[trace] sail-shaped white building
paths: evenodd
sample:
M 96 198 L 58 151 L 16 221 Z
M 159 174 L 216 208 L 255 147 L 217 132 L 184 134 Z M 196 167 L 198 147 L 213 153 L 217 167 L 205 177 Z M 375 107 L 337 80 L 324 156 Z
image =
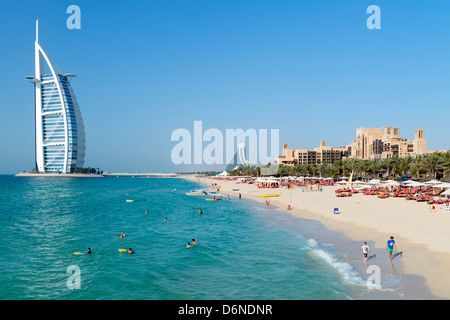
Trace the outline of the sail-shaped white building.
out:
M 63 74 L 51 58 L 43 49 L 39 43 L 38 21 L 36 21 L 35 62 L 35 76 L 29 76 L 24 78 L 34 84 L 35 94 L 35 149 L 36 171 L 54 173 L 73 173 L 75 168 L 83 167 L 85 156 L 85 136 L 83 120 L 81 114 L 80 109 L 70 83 L 75 74 Z

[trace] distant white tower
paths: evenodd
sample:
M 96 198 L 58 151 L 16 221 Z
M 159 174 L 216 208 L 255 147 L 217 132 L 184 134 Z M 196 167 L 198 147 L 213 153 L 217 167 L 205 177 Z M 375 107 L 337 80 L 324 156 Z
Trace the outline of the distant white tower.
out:
M 230 171 L 238 168 L 243 167 L 249 166 L 249 163 L 246 157 L 246 150 L 245 143 L 239 143 L 238 146 L 238 150 L 235 154 L 231 163 L 229 163 L 225 169 L 226 171 Z
M 84 125 L 79 106 L 69 81 L 76 76 L 72 74 L 63 74 L 55 63 L 39 44 L 38 20 L 36 22 L 35 61 L 35 76 L 26 76 L 26 80 L 34 84 L 35 94 L 35 149 L 36 171 L 41 172 L 51 172 L 72 173 L 76 167 L 83 167 L 85 155 L 85 140 Z M 49 69 L 49 73 L 44 72 L 46 64 Z
M 246 152 L 245 143 L 242 143 L 242 142 L 238 144 L 238 152 L 240 164 L 242 164 L 244 166 L 249 166 L 249 163 L 247 159 L 246 158 Z

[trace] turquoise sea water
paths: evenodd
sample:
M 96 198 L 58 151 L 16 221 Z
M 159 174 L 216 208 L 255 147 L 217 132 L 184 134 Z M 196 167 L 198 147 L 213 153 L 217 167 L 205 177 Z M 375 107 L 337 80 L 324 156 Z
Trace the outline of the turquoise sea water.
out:
M 364 283 L 365 279 L 348 263 L 340 260 L 332 245 L 320 244 L 317 240 L 301 233 L 306 227 L 305 222 L 284 212 L 268 211 L 263 205 L 245 200 L 240 201 L 233 194 L 231 200 L 205 201 L 205 197 L 188 196 L 184 193 L 199 187 L 197 183 L 179 179 L 141 178 L 114 178 L 82 179 L 56 178 L 15 178 L 11 176 L 0 176 L 0 228 L 2 235 L 0 250 L 0 299 L 286 299 L 346 299 L 380 297 L 380 293 L 368 290 Z M 80 270 L 80 289 L 71 289 L 67 281 L 74 275 L 69 271 L 72 265 Z M 118 252 L 118 248 L 131 248 L 137 253 L 132 255 Z M 73 252 L 84 251 L 89 247 L 93 250 L 91 255 L 74 255 Z M 187 249 L 186 244 L 196 238 L 198 246 Z M 382 298 L 390 295 L 392 290 L 381 293 Z M 121 231 L 128 235 L 123 239 L 119 238 Z M 311 224 L 308 228 L 310 234 L 315 226 Z M 398 292 L 394 292 L 396 298 L 400 297 Z M 197 213 L 201 207 L 203 215 Z

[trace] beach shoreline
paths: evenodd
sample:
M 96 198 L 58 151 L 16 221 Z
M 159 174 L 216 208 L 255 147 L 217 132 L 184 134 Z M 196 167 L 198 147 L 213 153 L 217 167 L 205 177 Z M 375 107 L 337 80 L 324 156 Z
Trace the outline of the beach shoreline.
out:
M 241 193 L 243 199 L 250 199 L 262 204 L 268 200 L 275 206 L 297 218 L 318 221 L 328 230 L 339 233 L 352 240 L 359 242 L 370 241 L 374 249 L 378 250 L 380 257 L 376 260 L 385 259 L 384 263 L 389 260 L 385 245 L 390 235 L 394 235 L 398 248 L 398 252 L 402 252 L 401 258 L 394 262 L 396 268 L 400 266 L 401 274 L 422 277 L 431 294 L 423 293 L 424 299 L 450 299 L 450 273 L 448 269 L 450 262 L 450 235 L 447 235 L 445 226 L 450 225 L 450 215 L 445 213 L 443 207 L 438 208 L 436 212 L 429 213 L 427 204 L 413 202 L 402 199 L 380 199 L 376 197 L 359 194 L 346 198 L 336 198 L 334 191 L 340 187 L 334 186 L 324 186 L 321 191 L 305 191 L 300 187 L 296 187 L 292 190 L 283 188 L 269 189 L 259 189 L 253 184 L 239 183 L 235 180 L 215 179 L 204 177 L 180 176 L 182 178 L 209 186 L 215 183 L 220 187 L 220 193 L 228 194 L 235 199 Z M 262 198 L 260 194 L 273 194 L 282 193 L 277 197 Z M 333 208 L 338 208 L 341 214 L 333 214 Z M 292 210 L 286 210 L 290 203 Z M 419 286 L 416 290 L 425 290 Z

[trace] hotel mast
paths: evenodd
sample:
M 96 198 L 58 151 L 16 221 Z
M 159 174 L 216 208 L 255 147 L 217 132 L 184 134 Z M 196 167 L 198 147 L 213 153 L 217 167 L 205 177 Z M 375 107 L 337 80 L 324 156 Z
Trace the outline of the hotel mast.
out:
M 35 76 L 28 76 L 24 79 L 33 83 L 35 91 L 35 170 L 39 172 L 60 173 L 73 173 L 75 168 L 83 167 L 85 155 L 85 137 L 83 121 L 78 103 L 69 81 L 76 75 L 72 74 L 63 74 L 55 63 L 39 44 L 38 33 L 38 19 L 36 25 L 35 58 Z M 47 66 L 49 70 L 45 71 Z

